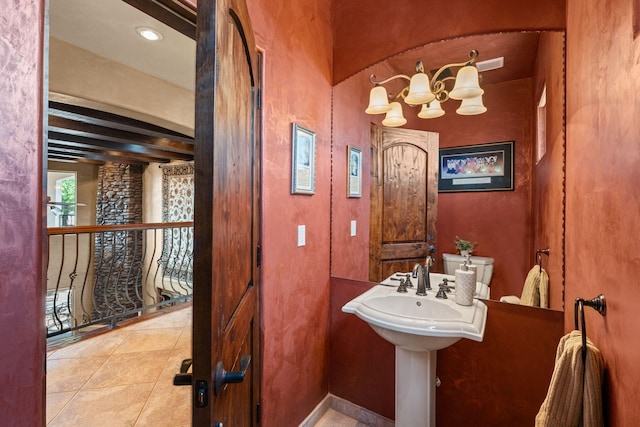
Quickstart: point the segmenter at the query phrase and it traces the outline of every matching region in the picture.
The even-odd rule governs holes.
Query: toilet
[[[492,276],[494,259],[487,257],[471,256],[470,259],[472,264],[477,266],[477,281],[489,286]],[[466,259],[467,258],[460,255],[443,253],[444,273],[448,275],[455,275],[455,270],[460,269],[460,265],[463,264]]]

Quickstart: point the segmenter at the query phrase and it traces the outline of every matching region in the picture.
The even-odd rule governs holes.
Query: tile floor
[[[360,422],[359,421],[341,413],[333,409],[329,409],[318,421],[313,427],[368,427],[368,425]]]
[[[174,387],[172,382],[182,360],[191,356],[191,306],[176,311],[125,327],[49,352],[47,356],[47,390],[46,403],[47,426],[84,427],[148,426],[179,427],[191,425],[190,387]]]
[[[190,387],[174,387],[172,382],[182,360],[191,356],[191,306],[176,311],[111,331],[47,353],[47,387],[46,406],[47,427],[115,427],[126,426],[183,427],[191,426]],[[330,408],[313,427],[367,427],[367,425]]]

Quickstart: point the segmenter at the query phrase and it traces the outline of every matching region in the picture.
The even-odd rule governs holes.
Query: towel
[[[586,362],[583,370],[582,353],[582,331],[575,330],[561,338],[557,350],[554,369],[549,389],[535,420],[535,427],[601,427],[605,424],[603,420],[602,401],[603,360],[599,350],[587,338],[587,349]]]
[[[534,265],[528,273],[520,300],[520,304],[545,308],[549,307],[548,295],[549,279],[545,270],[538,265]]]

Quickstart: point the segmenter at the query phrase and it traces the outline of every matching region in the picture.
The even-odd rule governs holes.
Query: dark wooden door
[[[370,191],[371,203],[369,280],[378,282],[398,271],[404,272],[411,271],[416,262],[423,264],[436,237],[438,162],[438,133],[372,126],[371,137],[371,184]]]
[[[260,159],[257,105],[259,90],[258,57],[244,0],[199,0],[197,14],[195,194],[196,198],[194,226],[193,403],[193,426],[251,427],[258,424],[259,378],[258,288],[259,284],[259,171]]]

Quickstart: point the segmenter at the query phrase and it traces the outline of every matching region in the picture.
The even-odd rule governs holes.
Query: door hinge
[[[261,93],[261,89],[257,89],[256,98],[257,110],[261,110],[262,100]]]
[[[257,267],[260,267],[261,265],[261,255],[262,257],[261,247],[259,244],[257,247],[256,258],[258,259],[256,260],[257,264]]]
[[[256,405],[256,422],[257,424],[261,424],[261,405],[262,404],[258,403]]]

